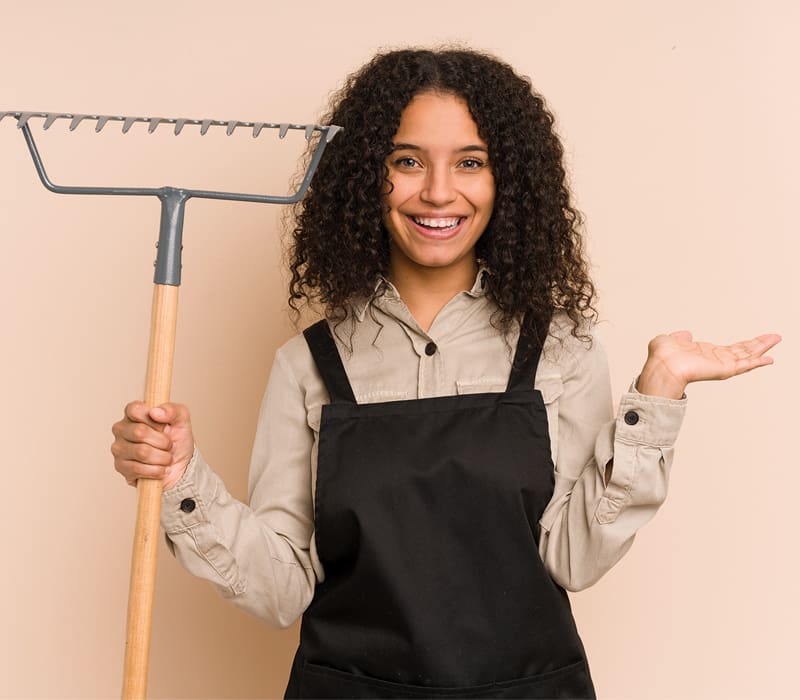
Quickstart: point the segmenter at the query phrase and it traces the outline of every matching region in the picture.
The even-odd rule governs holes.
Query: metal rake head
[[[174,125],[174,134],[179,135],[186,125],[199,126],[201,135],[205,135],[211,127],[225,127],[227,135],[232,135],[237,128],[252,129],[252,136],[256,139],[264,129],[279,129],[279,138],[283,139],[289,130],[303,130],[308,141],[316,130],[325,136],[326,142],[330,142],[341,128],[334,125],[300,124],[265,122],[254,122],[234,120],[196,119],[185,118],[102,115],[22,111],[0,111],[0,122],[7,117],[17,120],[17,128],[25,128],[31,118],[44,118],[43,129],[48,130],[57,120],[69,120],[69,130],[73,131],[84,121],[96,121],[94,132],[100,132],[110,122],[122,122],[122,134],[127,133],[135,123],[148,123],[147,132],[152,134],[161,124]]]
[[[180,285],[180,256],[185,202],[191,198],[199,198],[262,203],[291,204],[300,200],[308,188],[325,148],[341,128],[334,125],[302,124],[224,120],[101,115],[24,111],[0,111],[0,123],[8,116],[16,120],[18,129],[22,131],[39,177],[48,190],[61,194],[157,196],[161,202],[162,208],[155,277],[155,284]],[[224,127],[229,137],[238,128],[252,129],[252,137],[258,137],[264,129],[277,129],[282,140],[289,130],[302,130],[309,142],[316,132],[320,134],[301,182],[296,191],[289,195],[246,194],[171,187],[149,188],[68,186],[55,184],[48,178],[30,129],[30,119],[44,119],[43,129],[48,130],[57,120],[69,120],[69,130],[74,131],[83,121],[96,121],[94,132],[99,132],[110,122],[122,122],[122,133],[126,133],[137,123],[148,123],[147,132],[151,134],[162,124],[174,125],[174,134],[178,136],[187,125],[200,127],[200,134],[205,135],[211,127]]]
[[[186,198],[194,197],[240,201],[287,204],[297,202],[305,192],[326,146],[341,128],[333,125],[304,124],[203,119],[101,115],[70,113],[26,111],[0,111],[0,123],[8,116],[16,121],[17,128],[23,132],[38,174],[45,187],[51,191],[62,194],[132,195],[150,195],[161,196],[164,191],[178,188],[81,187],[54,184],[47,176],[30,128],[31,119],[43,119],[43,129],[48,130],[58,120],[69,120],[69,131],[74,131],[84,121],[96,122],[94,131],[99,132],[110,122],[122,122],[122,132],[127,133],[135,123],[147,123],[147,133],[152,134],[161,124],[174,125],[174,134],[179,135],[187,125],[199,127],[200,135],[205,135],[211,127],[224,127],[227,135],[232,135],[237,128],[251,129],[254,139],[266,129],[277,129],[279,138],[284,138],[289,130],[302,130],[308,142],[317,132],[321,136],[315,146],[303,180],[294,194],[283,196],[219,192],[179,188]]]

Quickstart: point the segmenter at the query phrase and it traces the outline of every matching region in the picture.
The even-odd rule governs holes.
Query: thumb
[[[188,422],[189,418],[188,410],[184,405],[167,402],[150,409],[149,414],[152,419],[159,423],[174,425]]]

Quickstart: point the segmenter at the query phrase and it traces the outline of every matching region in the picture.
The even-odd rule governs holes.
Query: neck
[[[472,288],[477,272],[477,262],[472,258],[454,268],[432,268],[413,265],[397,264],[393,259],[387,279],[394,285],[403,301],[421,328],[427,333],[440,310],[457,294]]]

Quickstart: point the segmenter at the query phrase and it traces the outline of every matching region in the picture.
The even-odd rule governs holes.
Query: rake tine
[[[334,125],[330,125],[326,130],[326,144],[331,142],[332,140],[341,129],[341,127]]]
[[[114,117],[103,115],[98,118],[97,124],[95,128],[95,132],[98,133],[104,128],[108,121]]]
[[[152,134],[156,129],[161,122],[169,122],[169,120],[164,118],[157,117],[153,117],[146,120],[149,121],[148,133]]]
[[[76,115],[78,114],[69,116],[71,120],[68,127],[70,131],[75,130],[80,123],[85,117],[87,115]]]
[[[74,115],[70,124],[69,129],[70,131],[74,131],[77,127],[84,119],[89,118],[89,115]]]
[[[43,129],[48,130],[58,119],[70,119],[69,130],[73,131],[86,119],[97,121],[94,132],[100,132],[106,127],[109,121],[122,121],[122,133],[126,134],[136,122],[148,123],[148,133],[154,133],[161,123],[174,124],[174,134],[179,135],[187,125],[200,125],[200,135],[205,135],[212,126],[226,126],[226,135],[231,136],[238,127],[251,128],[253,138],[258,137],[265,128],[277,128],[279,138],[284,139],[289,130],[304,130],[306,140],[311,140],[315,131],[319,131],[324,134],[325,144],[330,143],[341,128],[334,125],[324,126],[313,124],[304,125],[289,123],[255,122],[231,120],[222,121],[210,119],[202,119],[125,116],[35,112],[23,112],[1,111],[0,120],[9,117],[16,118],[18,128],[24,128],[32,117],[44,118]]]
[[[68,115],[62,114],[53,113],[49,113],[46,118],[43,125],[43,130],[48,130],[57,119],[62,118],[68,117]]]
[[[30,112],[20,113],[17,124],[18,128],[22,128],[27,125],[28,120],[33,116],[37,116],[37,113]]]

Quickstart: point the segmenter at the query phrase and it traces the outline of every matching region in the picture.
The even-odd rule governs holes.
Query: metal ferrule
[[[160,228],[155,265],[154,283],[166,285],[179,286],[181,282],[181,267],[182,235],[185,207],[185,202],[189,197],[185,191],[168,187],[164,187],[159,196],[161,203],[161,213]]]

